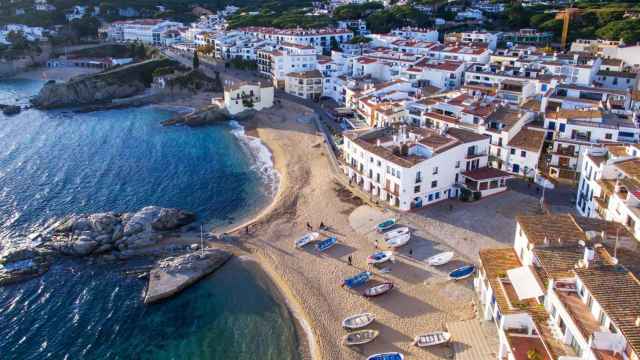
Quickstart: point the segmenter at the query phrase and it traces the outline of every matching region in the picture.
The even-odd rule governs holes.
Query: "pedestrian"
[[[306,226],[308,230],[313,230],[313,229],[312,225],[308,222],[307,221]]]
[[[320,227],[319,225],[320,230],[324,230],[325,228],[325,226],[323,222],[321,220]]]
[[[375,239],[375,247],[377,250],[378,246],[378,239]]]
[[[409,250],[409,256],[411,257],[413,255],[413,251],[411,247]]]
[[[245,228],[245,233],[248,234],[249,234],[249,226],[248,224]]]
[[[351,266],[352,264],[352,257],[350,254],[348,257],[348,265]]]

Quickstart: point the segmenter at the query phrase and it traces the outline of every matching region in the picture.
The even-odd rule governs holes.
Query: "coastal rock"
[[[8,116],[15,115],[21,112],[21,107],[16,105],[10,105],[0,104],[0,109],[2,110],[3,114]]]
[[[132,251],[149,247],[157,244],[164,237],[165,233],[177,229],[194,221],[196,216],[192,213],[178,209],[153,206],[148,206],[136,212],[120,214],[111,212],[82,215],[72,215],[63,220],[57,225],[52,233],[43,236],[45,247],[64,255],[81,256],[100,254],[114,250],[122,251],[127,250]]]
[[[118,67],[91,75],[75,77],[65,83],[47,82],[32,102],[37,108],[46,109],[96,104],[97,103],[108,103],[115,99],[125,98],[142,93],[149,85],[152,79],[154,70],[160,67],[176,66],[176,62],[166,58],[160,58]]]
[[[232,255],[230,252],[220,249],[207,249],[202,252],[195,252],[176,257],[169,258],[159,261],[150,273],[148,286],[144,301],[146,305],[172,296],[180,292],[203,277],[211,273],[220,267],[230,259]]]
[[[28,247],[15,247],[7,250],[0,255],[0,286],[21,282],[41,275],[48,271],[51,262],[50,257],[46,252],[41,251]]]
[[[246,110],[232,116],[230,114],[226,109],[213,105],[190,114],[178,116],[162,122],[162,126],[169,126],[181,124],[193,127],[203,126],[227,121],[232,118],[240,121],[247,120],[254,116],[257,112],[254,110]]]

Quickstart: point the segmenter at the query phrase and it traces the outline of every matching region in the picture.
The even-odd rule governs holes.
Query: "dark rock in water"
[[[8,116],[13,115],[15,115],[21,112],[21,107],[16,105],[4,105],[0,104],[0,109],[2,109],[3,114]]]
[[[162,300],[177,294],[203,277],[211,273],[220,267],[230,259],[232,255],[230,252],[220,249],[206,249],[203,251],[198,251],[180,256],[166,259],[159,261],[149,274],[149,281],[144,303],[148,304]]]
[[[51,258],[47,252],[41,251],[28,247],[18,247],[6,251],[0,255],[0,286],[21,282],[41,275],[48,271],[51,262]]]
[[[232,116],[230,114],[226,109],[215,106],[210,106],[208,107],[187,115],[182,115],[163,121],[161,125],[169,126],[182,124],[193,127],[203,126],[227,121],[232,118],[239,120],[247,120],[254,116],[256,112],[255,110],[247,110]]]
[[[44,247],[65,255],[78,256],[84,256],[102,254],[113,250],[120,251],[140,249],[157,244],[169,231],[176,230],[185,225],[192,223],[197,218],[194,213],[176,209],[148,206],[136,212],[119,214],[111,212],[86,215],[71,215],[59,223],[51,233],[42,236]]]

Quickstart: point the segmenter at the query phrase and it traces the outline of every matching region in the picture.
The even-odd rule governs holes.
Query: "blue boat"
[[[328,238],[323,240],[316,244],[316,249],[321,252],[325,251],[330,248],[337,243],[337,239],[334,237],[330,237]]]
[[[453,280],[458,280],[466,278],[473,274],[475,270],[475,266],[473,265],[467,265],[456,269],[449,273],[449,278]]]
[[[344,280],[343,285],[347,286],[347,287],[351,288],[362,285],[369,281],[373,274],[371,272],[365,271]]]
[[[398,352],[391,352],[389,353],[381,353],[372,355],[367,358],[367,360],[403,360],[404,358],[403,354]]]
[[[380,223],[376,226],[377,231],[379,232],[383,232],[389,229],[395,225],[396,223],[396,219],[388,219]]]

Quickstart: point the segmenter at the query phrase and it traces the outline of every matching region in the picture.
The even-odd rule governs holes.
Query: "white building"
[[[471,32],[450,33],[445,35],[445,42],[459,42],[464,44],[475,45],[486,45],[490,50],[495,51],[497,47],[499,39],[499,33],[494,33],[483,31],[469,31]]]
[[[409,68],[403,71],[402,76],[417,87],[431,86],[440,89],[455,89],[460,87],[463,81],[463,73],[466,67],[464,62],[444,60],[432,60],[424,59]]]
[[[282,43],[288,43],[306,46],[320,47],[326,51],[330,50],[333,42],[338,44],[348,42],[353,36],[353,32],[348,29],[336,29],[332,28],[312,29],[280,29],[268,27],[244,27],[236,30],[259,39],[267,39],[279,44]]]
[[[252,109],[258,111],[263,109],[272,107],[274,102],[274,90],[273,86],[257,82],[257,83],[241,82],[225,87],[224,92],[224,106],[231,115],[237,114],[243,111]]]
[[[159,19],[137,19],[135,20],[117,21],[110,24],[107,30],[107,38],[113,41],[131,42],[138,41],[147,44],[151,44],[157,46],[167,46],[181,41],[180,29],[184,27],[182,23]]]
[[[453,129],[443,132],[421,128],[409,128],[405,125],[400,125],[394,128],[383,128],[345,133],[343,151],[346,164],[344,170],[348,177],[374,199],[404,211],[424,206],[450,198],[457,198],[461,193],[461,188],[466,188],[473,192],[478,192],[483,196],[506,190],[506,180],[510,175],[495,169],[486,167],[489,142],[488,137],[460,129]]]
[[[287,73],[285,77],[285,92],[305,99],[317,100],[323,95],[323,76],[321,72],[317,70],[307,70],[309,71],[293,72]]]

